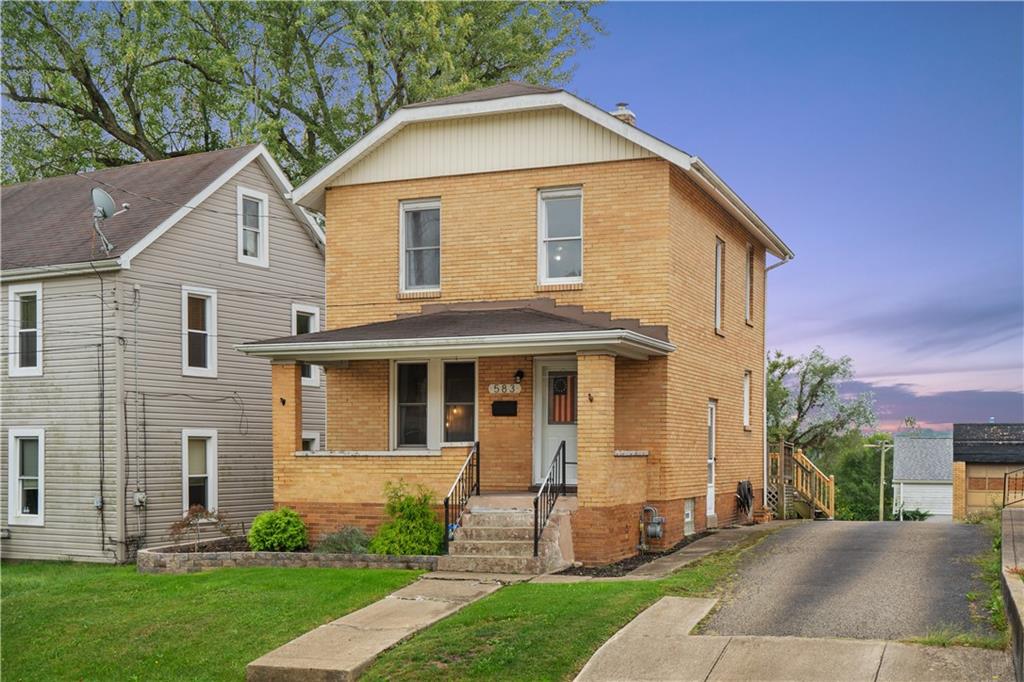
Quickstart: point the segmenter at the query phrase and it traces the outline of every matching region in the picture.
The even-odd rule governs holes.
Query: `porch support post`
[[[292,457],[293,453],[301,449],[302,419],[302,392],[300,364],[294,361],[279,361],[275,360],[271,362],[272,378],[272,431],[273,435],[274,487],[275,503],[280,489],[281,465]]]
[[[612,499],[613,458],[615,445],[615,356],[607,353],[590,353],[582,352],[577,354],[578,387],[577,444],[577,458],[578,500],[580,507],[593,506],[602,507],[614,505],[622,501]]]

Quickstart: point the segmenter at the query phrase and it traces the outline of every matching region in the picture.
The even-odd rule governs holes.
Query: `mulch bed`
[[[643,552],[635,556],[608,565],[592,567],[570,567],[558,573],[562,575],[569,575],[599,577],[622,577],[637,568],[650,562],[668,555],[693,542],[709,535],[707,530],[684,538],[674,546],[663,550]]]
[[[201,540],[198,544],[198,550],[195,542],[183,541],[180,545],[165,546],[160,548],[160,552],[165,553],[185,553],[206,552],[250,551],[246,536],[239,536],[232,538],[221,538],[210,540]]]

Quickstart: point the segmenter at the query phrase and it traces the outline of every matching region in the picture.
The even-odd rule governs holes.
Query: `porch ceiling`
[[[615,320],[606,314],[585,312],[575,306],[555,306],[553,302],[541,299],[537,301],[487,304],[480,303],[451,306],[429,306],[421,313],[377,323],[244,344],[236,347],[243,353],[254,356],[321,363],[332,361],[359,359],[391,359],[407,357],[430,357],[534,355],[587,351],[608,352],[632,358],[643,359],[672,352],[676,347],[667,340],[664,327],[642,326],[635,320]]]

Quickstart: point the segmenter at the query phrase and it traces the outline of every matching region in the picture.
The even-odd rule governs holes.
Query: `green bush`
[[[351,526],[346,526],[336,532],[323,536],[316,545],[313,551],[317,553],[335,553],[358,554],[366,553],[370,539],[361,529]]]
[[[395,484],[387,483],[385,490],[387,500],[385,510],[390,520],[381,526],[373,539],[369,542],[369,551],[375,554],[398,555],[422,555],[441,554],[443,546],[443,527],[436,517],[431,493],[420,485],[412,492],[404,483]]]
[[[922,521],[926,520],[932,516],[931,512],[915,508],[916,509],[904,509],[902,513],[902,519],[905,521]]]
[[[304,548],[308,545],[307,529],[299,515],[292,509],[285,507],[276,510],[264,512],[255,517],[248,535],[249,547],[254,551],[296,551]]]

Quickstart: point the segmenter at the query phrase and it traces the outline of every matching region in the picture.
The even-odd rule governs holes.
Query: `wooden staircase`
[[[775,451],[769,453],[768,504],[778,518],[794,518],[835,519],[835,477],[824,474],[800,449],[796,449],[792,443],[782,442]]]

